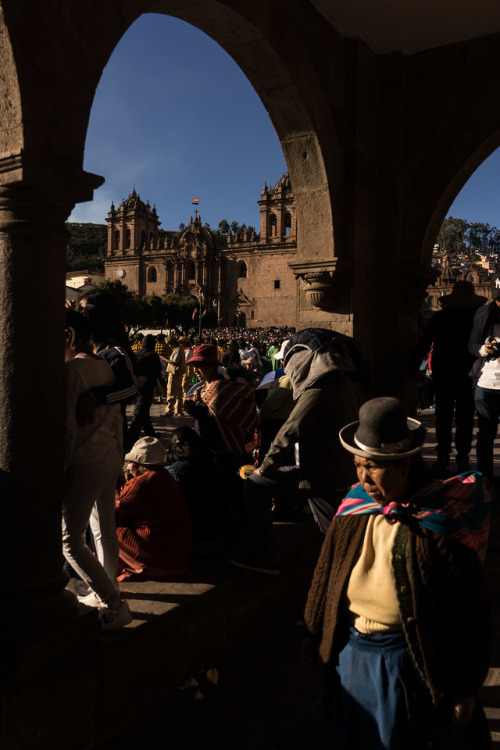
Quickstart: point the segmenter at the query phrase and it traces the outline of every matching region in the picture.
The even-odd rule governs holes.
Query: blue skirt
[[[323,696],[326,712],[331,721],[335,739],[335,750],[418,750],[435,746],[441,750],[463,750],[489,747],[489,733],[477,732],[477,721],[465,731],[451,725],[451,715],[445,718],[433,705],[428,690],[417,673],[410,655],[403,632],[363,635],[351,627],[348,641],[335,660],[326,665],[323,674]],[[483,731],[486,722],[482,708],[478,705],[478,719]]]

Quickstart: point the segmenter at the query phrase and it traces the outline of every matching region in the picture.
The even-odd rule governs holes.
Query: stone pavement
[[[140,721],[133,724],[99,745],[100,750],[132,750],[137,747],[179,750],[286,750],[331,747],[328,723],[323,718],[319,694],[320,666],[306,667],[298,658],[298,646],[303,635],[302,602],[300,598],[284,618],[250,629],[243,643],[221,652],[219,658],[204,663],[203,668],[194,670],[186,684],[171,690],[160,706],[151,706]],[[495,634],[500,632],[500,478],[496,481],[487,569],[491,587]],[[490,724],[494,746],[500,748],[500,644],[496,637],[490,671],[482,691],[482,697]],[[141,606],[148,612],[155,597],[154,584],[125,584],[124,588],[137,618],[135,625],[143,621],[140,612]],[[191,420],[165,418],[160,416],[165,407],[154,405],[152,413],[161,438],[166,439],[170,431],[179,424],[190,424]],[[433,412],[429,409],[420,417],[428,429],[428,439],[424,457],[427,464],[434,460],[435,433]],[[243,587],[251,580],[256,586],[251,595],[257,596],[269,587],[267,578],[250,573],[243,573],[241,579]],[[167,597],[160,595],[160,608],[177,606],[173,589]],[[496,466],[500,475],[500,446],[496,447]],[[277,531],[282,534],[286,525],[279,524]],[[211,588],[214,582],[197,584]],[[147,589],[141,601],[141,585]],[[159,590],[166,584],[156,584]]]

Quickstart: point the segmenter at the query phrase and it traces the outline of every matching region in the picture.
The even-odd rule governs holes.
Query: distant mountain
[[[66,223],[66,227],[70,235],[67,253],[67,271],[83,270],[96,271],[103,271],[107,245],[107,225],[88,223]]]

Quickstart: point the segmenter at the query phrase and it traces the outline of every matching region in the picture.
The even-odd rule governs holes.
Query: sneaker
[[[128,605],[127,601],[122,601],[119,608],[115,610],[108,607],[100,607],[98,612],[101,623],[101,629],[104,631],[112,631],[130,623],[133,618]]]
[[[280,575],[280,569],[277,565],[275,566],[260,566],[247,564],[234,559],[230,559],[229,562],[235,566],[243,569],[261,573],[271,575]]]
[[[80,604],[83,604],[89,607],[96,607],[100,608],[103,607],[103,603],[99,596],[95,592],[91,592],[85,596],[76,596]]]
[[[84,597],[93,592],[90,587],[85,581],[77,579],[75,586],[76,592],[79,597]]]

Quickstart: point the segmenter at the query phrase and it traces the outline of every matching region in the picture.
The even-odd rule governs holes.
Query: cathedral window
[[[131,244],[131,231],[132,230],[128,229],[126,231],[126,248],[130,248]]]
[[[141,242],[140,246],[141,248],[145,248],[146,246],[146,233],[147,232],[143,231],[141,233]]]
[[[157,271],[155,267],[152,266],[148,268],[147,277],[147,281],[150,282],[156,282],[157,280]]]
[[[280,289],[280,280],[274,280],[274,289]]]
[[[245,262],[241,262],[239,266],[238,274],[238,278],[247,278],[247,267]]]
[[[186,279],[189,281],[195,281],[195,265],[193,261],[187,261],[185,267]]]
[[[115,233],[115,243],[114,245],[115,249],[119,249],[120,245],[120,233],[121,232],[117,231]]]
[[[289,236],[291,232],[291,216],[288,212],[285,216],[284,224],[285,228],[285,236]]]
[[[272,215],[270,221],[270,231],[271,237],[276,237],[277,233],[277,219],[275,215]]]
[[[150,233],[149,240],[149,247],[150,249],[153,248],[154,242],[153,233]]]

